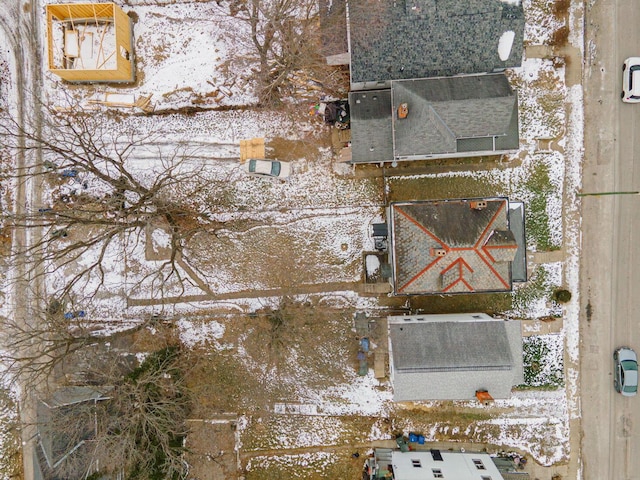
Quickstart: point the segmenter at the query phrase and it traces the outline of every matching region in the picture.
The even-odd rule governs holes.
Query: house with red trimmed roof
[[[445,294],[512,291],[513,281],[526,281],[525,237],[523,223],[524,214],[522,203],[515,204],[520,208],[514,209],[507,198],[492,198],[399,202],[390,203],[388,217],[390,245],[389,257],[393,272],[392,281],[394,293],[400,295]]]

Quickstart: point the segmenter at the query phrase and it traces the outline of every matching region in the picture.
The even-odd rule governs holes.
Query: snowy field
[[[394,404],[390,382],[375,380],[372,370],[361,378],[351,364],[352,342],[351,314],[356,310],[383,311],[386,298],[363,297],[343,286],[360,282],[363,274],[362,252],[373,249],[368,227],[381,216],[385,189],[381,179],[356,177],[353,169],[338,164],[327,142],[327,128],[305,114],[306,104],[281,111],[256,111],[251,72],[254,60],[246,25],[221,12],[215,2],[153,2],[130,0],[126,9],[135,12],[135,40],[138,80],[134,86],[117,88],[118,94],[151,95],[156,111],[197,107],[200,113],[143,116],[135,109],[119,109],[118,128],[162,134],[162,140],[128,158],[130,170],[143,175],[154,168],[158,153],[169,156],[177,144],[186,145],[201,179],[211,187],[195,200],[215,222],[245,225],[243,229],[223,228],[194,235],[185,246],[182,273],[188,282],[147,282],[165,259],[169,235],[162,226],[147,230],[109,249],[103,284],[92,278],[74,293],[84,299],[84,288],[101,290],[84,308],[95,320],[112,319],[109,332],[159,310],[175,319],[182,344],[204,355],[233,356],[233,365],[256,391],[278,401],[264,402],[265,418],[241,393],[239,406],[246,412],[239,423],[239,450],[252,455],[244,462],[249,472],[306,468],[328,472],[338,456],[319,447],[341,445],[346,437],[361,444],[393,438],[394,431],[422,431],[428,441],[471,441],[530,454],[536,462],[546,466],[566,462],[569,456],[569,420],[579,416],[577,393],[578,271],[579,226],[569,220],[577,210],[573,193],[580,185],[582,94],[579,86],[565,87],[565,67],[547,59],[525,58],[523,66],[507,73],[519,96],[521,152],[492,169],[392,178],[393,182],[480,181],[496,194],[524,202],[530,210],[528,239],[529,283],[517,287],[507,318],[535,320],[554,316],[564,323],[560,333],[533,337],[545,354],[529,387],[553,384],[553,389],[516,389],[511,399],[497,401],[491,409],[480,408],[476,402],[424,402],[409,406]],[[343,313],[338,319],[328,320],[326,332],[298,326],[301,338],[323,338],[327,343],[294,341],[286,353],[294,364],[308,365],[307,369],[276,367],[263,361],[268,352],[257,347],[269,332],[247,320],[247,315],[278,308],[286,288],[313,287],[308,293],[288,295],[296,302]],[[239,161],[239,140],[255,137],[278,138],[302,146],[300,154],[291,154],[293,176],[282,182],[247,177]],[[561,24],[549,15],[547,2],[525,0],[527,45],[544,44]],[[82,104],[97,93],[117,90],[94,86],[70,89],[46,71],[45,102],[63,107],[69,93]],[[549,300],[551,292],[561,286],[576,294],[563,306]],[[90,254],[49,282],[52,290],[91,258]],[[535,254],[562,249],[567,262],[532,260]],[[70,179],[44,193],[49,203],[78,180]],[[321,335],[332,332],[342,339],[334,341]],[[310,449],[287,455],[287,449]],[[1,72],[10,70],[1,58]],[[469,413],[462,420],[456,412]]]

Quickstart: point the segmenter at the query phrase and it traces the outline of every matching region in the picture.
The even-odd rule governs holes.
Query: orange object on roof
[[[490,402],[494,401],[493,397],[490,395],[488,391],[484,390],[477,390],[475,395],[478,400],[479,401],[485,405]]]
[[[406,103],[401,103],[398,108],[398,117],[399,119],[403,119],[407,117],[408,115],[408,103],[404,102]]]

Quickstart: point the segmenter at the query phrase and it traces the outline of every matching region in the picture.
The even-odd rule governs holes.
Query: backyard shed
[[[49,71],[70,82],[134,82],[135,76],[131,19],[121,8],[113,3],[76,3],[46,5],[48,48],[47,54]]]
[[[37,422],[37,435],[39,447],[36,452],[38,461],[33,463],[36,470],[33,478],[62,478],[60,472],[65,472],[65,476],[71,471],[80,471],[90,473],[97,469],[94,460],[95,439],[99,425],[95,412],[95,405],[100,402],[109,400],[113,387],[107,386],[98,387],[84,386],[66,386],[58,389],[47,398],[38,400],[36,408]]]

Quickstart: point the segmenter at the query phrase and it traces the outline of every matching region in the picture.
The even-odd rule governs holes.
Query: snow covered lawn
[[[170,152],[177,143],[189,146],[193,163],[209,186],[191,200],[223,227],[194,234],[183,251],[185,283],[179,284],[173,278],[150,284],[140,280],[157,271],[166,254],[168,233],[156,225],[110,251],[110,267],[100,293],[87,308],[91,316],[119,319],[143,318],[159,307],[175,319],[183,345],[202,358],[192,373],[200,419],[221,411],[241,412],[238,447],[249,478],[270,478],[263,475],[323,473],[346,479],[361,467],[350,459],[351,445],[393,438],[395,432],[419,431],[430,441],[470,441],[528,453],[545,466],[566,461],[569,455],[569,418],[575,415],[575,370],[558,379],[565,339],[570,346],[568,355],[575,361],[577,320],[577,226],[565,224],[565,218],[576,206],[566,202],[567,190],[579,184],[579,152],[564,137],[569,123],[574,129],[581,119],[566,116],[567,101],[580,110],[581,92],[564,88],[564,66],[550,60],[530,59],[508,75],[519,92],[521,151],[512,157],[480,164],[461,164],[450,172],[408,176],[356,178],[350,169],[338,164],[327,146],[328,131],[303,113],[307,105],[269,112],[252,109],[251,58],[239,26],[227,17],[217,17],[215,2],[179,3],[163,6],[132,2],[137,19],[135,30],[139,77],[136,86],[118,88],[118,93],[152,94],[157,110],[189,107],[238,108],[187,115],[130,116],[126,110],[114,120],[134,131],[162,131],[162,140],[129,160],[134,171],[149,174],[156,160],[154,151]],[[503,196],[526,202],[530,283],[517,287],[506,315],[515,318],[564,317],[563,335],[527,339],[529,347],[540,346],[536,357],[538,378],[527,382],[529,386],[566,384],[566,390],[521,390],[487,408],[474,401],[394,404],[389,381],[357,376],[357,343],[351,317],[358,308],[373,312],[408,306],[402,298],[360,297],[354,291],[322,292],[323,285],[359,282],[363,274],[362,252],[373,249],[368,224],[381,216],[384,198],[415,199]],[[293,175],[284,183],[245,176],[239,163],[239,140],[254,137],[279,138],[296,145],[301,154],[270,150],[270,156],[293,155]],[[546,42],[559,23],[543,19],[542,2],[526,0],[528,44]],[[552,290],[563,285],[576,294],[565,308],[550,301]],[[65,87],[48,74],[46,92],[52,104],[59,102]],[[533,260],[533,254],[562,250],[569,262]],[[312,294],[285,294],[288,287],[315,286]],[[128,300],[154,300],[157,305],[128,307]],[[73,87],[74,94],[90,96],[98,89]],[[180,294],[191,296],[187,302],[173,297]]]

